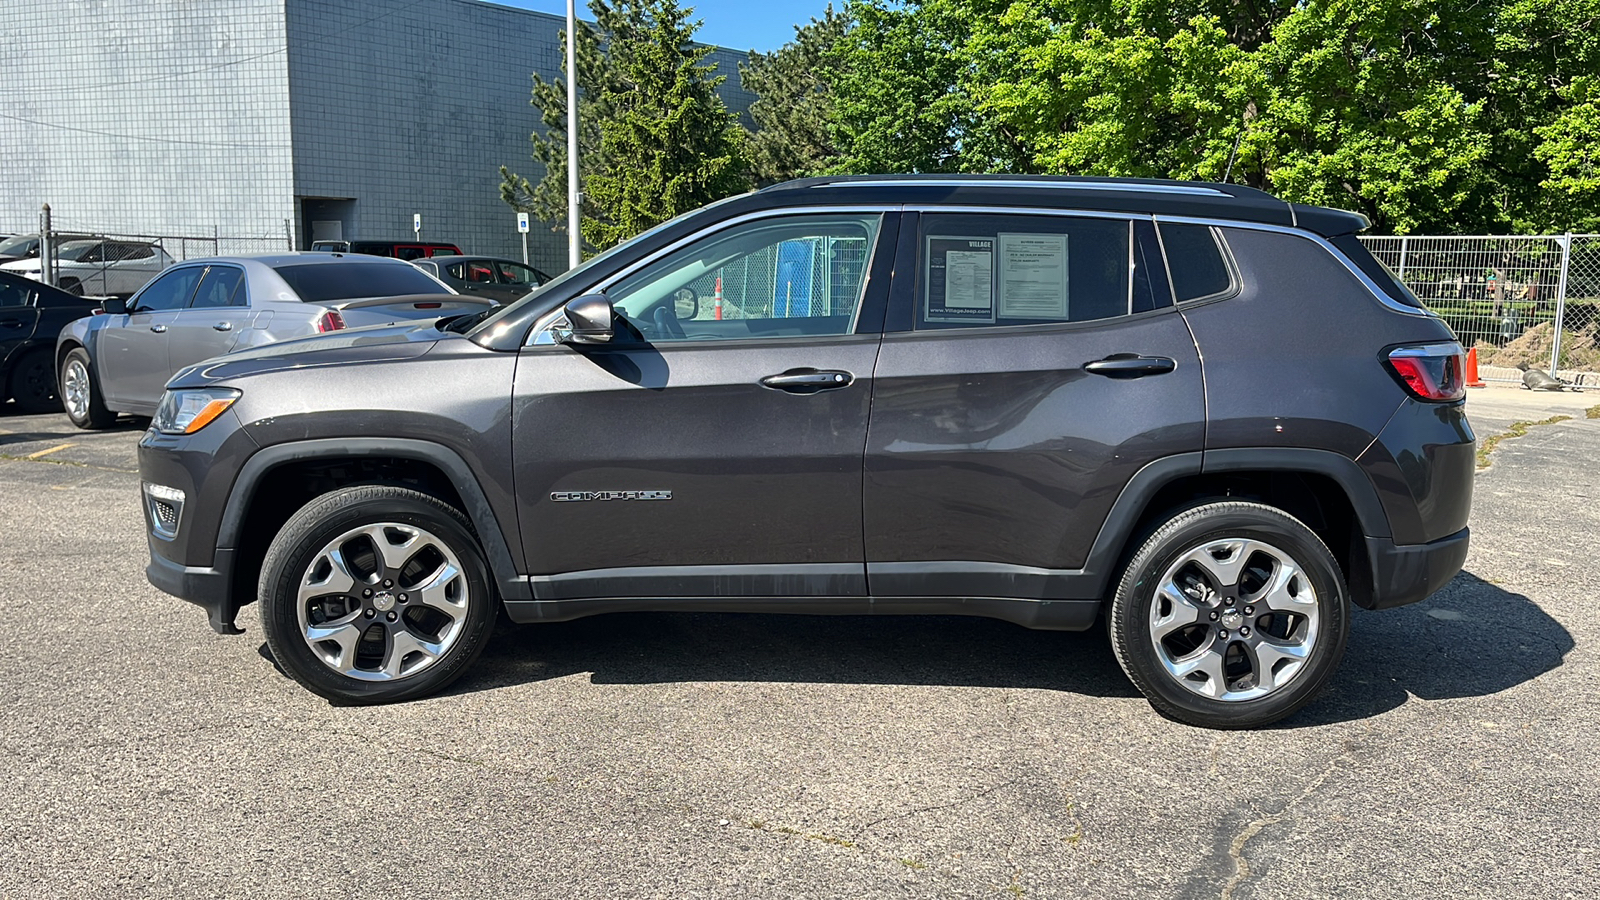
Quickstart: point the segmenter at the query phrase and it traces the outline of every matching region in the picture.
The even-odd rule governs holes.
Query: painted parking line
[[[61,444],[57,446],[26,455],[24,458],[29,459],[37,459],[60,451],[76,445],[70,442]]]

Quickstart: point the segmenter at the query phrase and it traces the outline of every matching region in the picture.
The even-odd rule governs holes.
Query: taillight
[[[316,325],[318,332],[324,333],[342,329],[346,327],[344,320],[339,312],[333,310],[329,310],[324,312],[317,322]]]
[[[1406,390],[1417,399],[1432,402],[1447,402],[1463,399],[1465,392],[1463,373],[1463,350],[1459,342],[1399,346],[1387,353],[1386,363],[1391,372]]]

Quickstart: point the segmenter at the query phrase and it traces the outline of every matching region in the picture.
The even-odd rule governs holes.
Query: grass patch
[[[1600,419],[1600,405],[1590,407],[1586,412],[1586,418],[1591,420]]]
[[[922,870],[927,868],[926,864],[919,860],[914,858],[907,857],[899,860],[900,863],[908,868],[915,870]]]
[[[1524,436],[1534,427],[1554,424],[1571,419],[1569,415],[1556,415],[1541,421],[1521,421],[1513,423],[1507,432],[1494,435],[1480,442],[1476,454],[1477,470],[1487,469],[1491,462],[1490,455],[1500,442],[1507,439]],[[1600,418],[1600,405],[1589,410],[1588,418]]]

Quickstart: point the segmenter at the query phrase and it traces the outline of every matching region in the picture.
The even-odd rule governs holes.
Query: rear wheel
[[[1268,724],[1297,712],[1319,693],[1338,666],[1344,652],[1349,616],[1347,590],[1336,561],[1320,538],[1296,518],[1267,505],[1232,501],[1206,504],[1181,513],[1155,532],[1129,562],[1111,606],[1109,629],[1113,648],[1125,672],[1158,711],[1180,721],[1209,728],[1250,728]]]
[[[270,651],[282,668],[307,689],[338,703],[371,704],[418,698],[438,691],[460,676],[482,651],[496,619],[496,605],[479,548],[462,514],[435,498],[412,490],[387,486],[360,486],[337,490],[315,500],[289,519],[267,550],[259,585],[262,622]]]
[[[51,352],[44,347],[29,352],[18,360],[10,376],[8,391],[20,411],[26,413],[43,413],[61,409]]]
[[[69,352],[62,362],[59,381],[61,398],[69,419],[78,427],[86,429],[101,429],[109,427],[115,422],[116,414],[105,406],[100,394],[94,371],[87,352],[80,347]]]

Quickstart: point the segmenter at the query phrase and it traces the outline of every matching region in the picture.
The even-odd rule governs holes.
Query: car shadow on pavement
[[[948,616],[832,616],[688,613],[620,613],[557,623],[517,626],[503,623],[475,667],[451,690],[465,693],[589,672],[596,684],[639,684],[693,682],[767,682],[1039,688],[1106,697],[1138,696],[1113,657],[1102,627],[1079,633],[1034,631],[997,620]]]
[[[1139,696],[1115,660],[1101,626],[1079,633],[1034,631],[991,619],[925,616],[825,616],[687,613],[620,613],[557,623],[518,626],[502,623],[477,665],[449,692],[467,693],[585,673],[598,685],[694,682],[768,682],[1033,688],[1104,697]],[[1494,695],[1559,667],[1574,644],[1570,633],[1529,599],[1464,572],[1424,603],[1380,612],[1356,611],[1345,660],[1321,698],[1277,727],[1306,727],[1374,717],[1405,704],[1412,695],[1432,700]]]
[[[0,432],[0,446],[19,443],[53,441],[82,438],[89,434],[105,434],[145,430],[149,424],[149,418],[120,415],[112,426],[88,432],[73,425],[64,413],[25,414],[15,409],[12,403],[0,404],[0,422],[7,430]],[[8,430],[17,427],[28,429],[15,431]]]
[[[1464,571],[1427,601],[1398,609],[1370,612],[1357,609],[1344,662],[1322,697],[1280,727],[1304,727],[1372,717],[1403,705],[1412,695],[1429,701],[1493,695],[1533,679],[1560,666],[1575,643],[1567,630],[1526,596],[1516,594]]]

